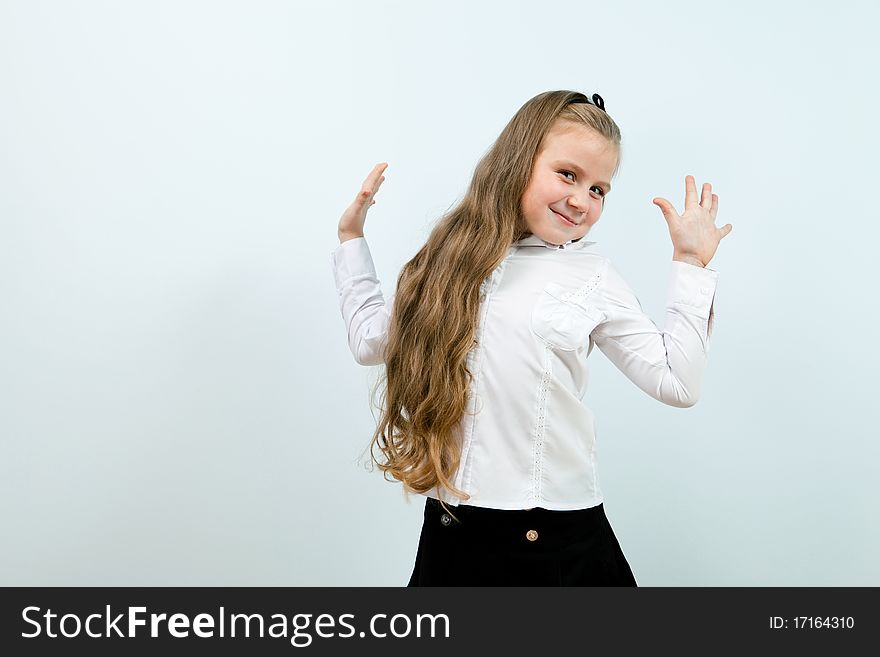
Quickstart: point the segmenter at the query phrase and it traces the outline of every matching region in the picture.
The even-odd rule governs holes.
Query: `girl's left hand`
[[[686,187],[685,210],[682,215],[678,215],[675,209],[669,201],[660,197],[654,198],[652,202],[660,208],[668,225],[674,249],[673,260],[678,260],[705,267],[713,257],[721,239],[731,232],[732,224],[726,224],[720,229],[714,226],[718,208],[718,195],[711,193],[711,183],[704,183],[701,198],[698,203],[694,177],[689,175],[685,179]]]

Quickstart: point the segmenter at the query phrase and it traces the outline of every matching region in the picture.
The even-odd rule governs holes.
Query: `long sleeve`
[[[714,318],[714,303],[718,272],[673,260],[668,289],[665,327],[662,332],[643,312],[636,296],[616,270],[608,263],[602,303],[605,319],[593,330],[592,337],[596,344],[612,363],[642,390],[663,403],[678,407],[691,407],[698,401]]]
[[[345,323],[350,348],[357,363],[364,365],[377,365],[384,362],[384,353],[394,296],[387,304],[383,296],[370,251],[364,237],[344,241],[329,255],[333,271],[341,313]]]

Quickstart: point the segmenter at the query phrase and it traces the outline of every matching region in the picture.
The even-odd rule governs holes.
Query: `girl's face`
[[[605,197],[611,190],[610,182],[618,162],[618,150],[612,143],[591,128],[567,121],[557,121],[546,135],[533,162],[530,179],[521,201],[521,206],[525,222],[532,234],[552,244],[560,244],[584,237],[601,215]]]

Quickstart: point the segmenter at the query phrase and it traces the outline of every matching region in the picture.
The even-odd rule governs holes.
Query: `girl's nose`
[[[568,204],[572,209],[573,213],[580,215],[581,214],[586,214],[590,205],[586,202],[582,201],[576,196],[571,196],[568,200]]]

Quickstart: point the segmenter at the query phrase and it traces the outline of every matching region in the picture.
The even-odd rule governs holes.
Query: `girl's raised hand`
[[[343,214],[339,222],[338,235],[340,242],[359,237],[363,237],[363,232],[367,211],[375,203],[374,196],[385,179],[382,174],[389,164],[383,162],[376,165],[365,180],[355,199]]]
[[[662,197],[654,198],[652,202],[660,208],[668,225],[674,249],[673,260],[678,260],[705,267],[713,257],[721,239],[731,232],[733,226],[729,223],[718,229],[715,224],[718,207],[718,195],[711,193],[711,183],[704,183],[700,200],[698,203],[694,177],[689,175],[685,179],[686,187],[685,210],[682,215],[678,215],[671,203]]]

